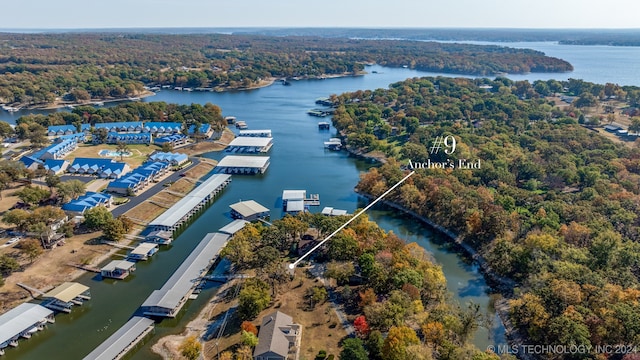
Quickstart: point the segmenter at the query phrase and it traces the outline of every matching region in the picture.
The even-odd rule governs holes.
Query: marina
[[[46,323],[54,323],[54,312],[40,305],[29,303],[23,303],[0,316],[0,355],[4,355],[4,349],[10,346],[13,347],[18,347],[18,341],[21,337],[26,339],[30,338],[32,333],[44,329]]]
[[[250,137],[242,136],[234,139],[229,144],[226,150],[227,152],[236,153],[266,153],[270,150],[273,145],[273,138],[269,137]]]

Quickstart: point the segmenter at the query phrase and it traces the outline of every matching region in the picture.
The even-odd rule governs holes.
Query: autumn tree
[[[414,330],[405,326],[395,326],[390,328],[387,338],[385,339],[382,351],[385,359],[394,360],[403,360],[408,359],[407,350],[408,346],[421,344]]]
[[[243,321],[241,324],[241,330],[251,333],[252,333],[257,336],[258,334],[258,330],[256,326],[252,323],[249,321]]]
[[[359,315],[354,321],[354,327],[356,331],[356,335],[360,338],[365,338],[369,335],[370,329],[365,316],[363,315]]]
[[[202,344],[200,343],[195,335],[193,335],[186,338],[181,344],[179,348],[180,354],[189,360],[197,360],[200,356],[202,348]]]

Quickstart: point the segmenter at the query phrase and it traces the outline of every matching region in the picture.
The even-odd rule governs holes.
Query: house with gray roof
[[[258,340],[258,344],[255,348],[253,356],[253,360],[297,360],[299,356],[299,351],[301,338],[302,326],[294,323],[292,317],[279,311],[277,311],[264,317],[259,331]]]

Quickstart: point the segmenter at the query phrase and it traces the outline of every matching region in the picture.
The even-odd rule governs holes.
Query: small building
[[[148,122],[144,124],[142,131],[148,133],[159,136],[162,135],[168,135],[180,133],[184,124],[177,122]]]
[[[128,133],[141,132],[143,129],[143,122],[110,122],[108,123],[98,123],[94,124],[94,129],[103,129],[101,128],[107,129],[108,132],[121,132]]]
[[[119,143],[132,144],[151,144],[153,137],[151,133],[124,133],[110,132],[107,134],[106,143],[109,144],[115,144]]]
[[[18,341],[20,337],[26,338],[30,338],[32,334],[40,330],[43,330],[45,325],[49,322],[54,323],[54,312],[40,305],[29,303],[23,303],[1,315],[0,316],[0,355],[4,355],[4,349],[9,346],[15,347],[18,346]]]
[[[55,136],[59,136],[75,134],[79,133],[77,127],[74,125],[52,125],[54,126],[49,126],[47,131],[47,135],[52,137]],[[86,134],[90,133],[91,128],[90,124],[81,124],[80,134],[81,132]]]
[[[122,260],[113,260],[101,269],[101,276],[107,278],[123,279],[130,275],[135,269],[135,263],[130,261]]]
[[[287,360],[289,359],[298,360],[300,344],[302,332],[302,326],[294,323],[292,317],[279,311],[273,313],[263,317],[258,337],[258,344],[255,348],[253,355],[253,360]]]
[[[324,215],[329,216],[335,216],[348,215],[347,211],[346,210],[336,209],[332,207],[326,207],[320,212]]]
[[[305,208],[304,203],[306,196],[306,190],[284,190],[282,195],[283,211],[290,213],[294,213],[303,212]]]
[[[319,122],[318,125],[319,129],[322,130],[329,130],[330,128],[330,123],[326,122]]]
[[[86,192],[85,194],[67,203],[62,206],[62,210],[72,215],[82,215],[86,211],[95,207],[100,206],[110,207],[112,203],[112,196],[108,194],[103,193],[91,192]]]
[[[273,144],[273,139],[268,137],[237,137],[229,143],[228,147],[226,151],[230,152],[247,153],[264,153],[268,152],[271,148]]]
[[[261,174],[265,173],[270,164],[270,157],[266,156],[242,156],[228,155],[219,162],[217,166],[218,171],[229,174]]]
[[[156,136],[154,140],[154,144],[161,146],[165,144],[169,144],[173,147],[176,147],[187,143],[188,137],[182,134],[172,134],[174,135],[170,135],[159,137]]]
[[[242,137],[272,137],[272,131],[269,129],[265,129],[261,130],[243,130],[239,131],[239,136]]]
[[[173,238],[173,233],[170,231],[161,230],[157,230],[150,233],[145,237],[145,241],[157,244],[164,245],[168,245],[172,242]]]
[[[168,170],[169,164],[161,162],[149,162],[142,165],[131,172],[123,176],[119,179],[113,181],[107,186],[107,191],[126,195],[134,194],[148,185],[152,182],[157,181],[159,177],[165,174]]]
[[[249,200],[247,201],[243,201],[230,205],[232,218],[236,219],[240,219],[248,221],[252,221],[263,218],[266,218],[270,216],[270,212],[269,209],[260,204],[253,200]]]
[[[188,162],[190,160],[186,154],[169,152],[156,152],[149,156],[149,161],[161,162],[165,162],[170,164],[173,166],[180,166]]]
[[[330,150],[332,150],[336,151],[341,150],[342,146],[342,143],[340,139],[338,138],[330,138],[329,141],[324,142],[324,147]]]
[[[44,162],[44,167],[50,174],[57,175],[64,173],[69,165],[69,162],[65,160],[46,159]]]
[[[219,232],[223,234],[228,234],[226,235],[232,236],[236,233],[242,229],[248,224],[251,222],[245,220],[239,219],[237,219],[219,229]]]
[[[93,175],[102,178],[118,179],[119,178],[130,171],[129,165],[123,162],[118,162],[112,159],[92,158],[75,158],[72,163],[67,169],[67,172],[74,174],[87,175]]]
[[[43,160],[48,159],[61,159],[71,152],[77,148],[77,142],[71,139],[65,139],[61,141],[53,144],[38,151],[31,155],[34,158]]]
[[[146,260],[153,255],[158,251],[158,244],[153,242],[145,242],[141,243],[129,253],[128,258],[129,259],[137,261],[142,260]]]
[[[39,159],[32,156],[22,156],[19,161],[23,163],[24,164],[26,169],[32,170],[36,170],[37,169],[44,164],[42,160]]]
[[[43,295],[44,300],[42,305],[53,310],[70,313],[73,305],[82,305],[85,300],[89,300],[91,299],[88,287],[79,283],[73,282],[66,282]]]

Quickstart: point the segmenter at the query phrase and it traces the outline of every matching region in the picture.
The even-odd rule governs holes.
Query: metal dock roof
[[[23,332],[40,323],[53,314],[54,312],[38,304],[27,303],[23,303],[0,316],[0,345],[14,338]]]
[[[43,295],[46,298],[54,298],[61,301],[65,302],[69,302],[80,295],[89,290],[89,287],[75,282],[66,282]]]
[[[152,221],[148,226],[165,226],[169,227],[173,226],[192,210],[196,206],[215,190],[230,179],[230,175],[222,174],[216,174],[206,180],[186,196],[180,200],[169,209]]]
[[[228,147],[265,147],[272,143],[273,139],[266,137],[237,137],[229,143]]]
[[[222,228],[219,231],[226,234],[233,235],[240,230],[250,223],[251,222],[249,222],[245,220],[239,219],[233,221]]]
[[[141,243],[129,253],[132,255],[147,256],[150,251],[156,248],[158,248],[158,244],[146,242],[142,243]]]
[[[268,137],[272,137],[272,131],[269,129],[262,129],[260,130],[240,130],[239,135],[241,137],[261,136]]]
[[[230,167],[253,168],[263,168],[268,164],[270,157],[266,156],[242,156],[228,155],[223,158],[217,165],[219,167]]]
[[[145,301],[141,307],[157,307],[171,309],[175,309],[189,292],[201,274],[209,265],[212,260],[224,246],[226,242],[230,237],[229,235],[216,232],[207,234],[163,286],[160,290],[155,290]]]
[[[148,318],[135,316],[137,317],[133,317],[118,330],[90,353],[83,358],[86,360],[113,360],[121,357],[131,345],[139,341],[139,338],[149,331],[154,324],[154,321]]]
[[[269,212],[269,209],[260,204],[253,200],[249,200],[247,201],[243,201],[230,205],[231,210],[232,209],[244,217],[249,217],[253,215],[262,213]]]

